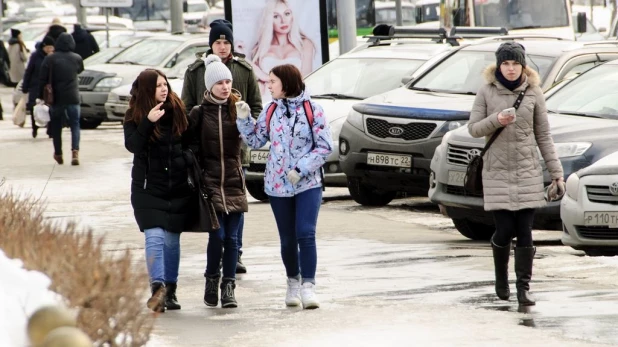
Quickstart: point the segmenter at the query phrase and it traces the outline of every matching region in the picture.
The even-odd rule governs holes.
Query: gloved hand
[[[559,200],[562,198],[566,191],[565,184],[563,178],[558,178],[560,179],[554,179],[550,185],[545,189],[545,200],[549,202]]]
[[[236,104],[237,117],[241,119],[246,119],[249,117],[250,113],[250,108],[248,104],[246,102],[242,101],[237,101]]]
[[[300,181],[301,177],[299,172],[295,169],[290,171],[287,173],[287,179],[294,185],[295,185]]]

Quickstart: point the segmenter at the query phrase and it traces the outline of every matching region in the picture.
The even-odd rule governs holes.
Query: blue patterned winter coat
[[[265,172],[265,193],[270,196],[279,197],[292,197],[305,191],[322,186],[320,170],[326,159],[333,150],[330,129],[323,110],[321,106],[311,101],[308,92],[303,92],[299,97],[288,99],[274,99],[277,107],[270,120],[270,134],[268,133],[266,123],[266,115],[268,106],[264,108],[256,121],[250,117],[246,119],[237,119],[237,125],[243,139],[247,145],[255,149],[262,148],[269,140],[271,144]],[[310,101],[312,106],[314,117],[312,130],[302,104],[306,100]],[[287,173],[296,168],[300,170],[301,180],[295,185],[288,181]],[[289,119],[287,115],[289,111]]]

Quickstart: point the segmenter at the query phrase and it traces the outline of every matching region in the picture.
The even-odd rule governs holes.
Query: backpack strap
[[[267,109],[266,116],[266,130],[268,135],[270,131],[270,122],[273,115],[277,107],[277,105],[275,102],[271,102]]]
[[[310,102],[311,101],[305,100],[303,103],[304,110],[310,126],[312,129],[313,125],[314,119],[313,109]]]

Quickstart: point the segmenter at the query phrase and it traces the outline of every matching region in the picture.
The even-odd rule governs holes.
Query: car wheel
[[[247,190],[251,196],[257,200],[262,201],[266,201],[268,200],[268,196],[264,191],[264,185],[263,181],[254,181],[252,182],[246,182],[246,186]]]
[[[84,118],[80,118],[80,128],[83,129],[96,129],[102,122],[102,120],[98,119]]]
[[[495,226],[471,221],[467,219],[452,219],[455,226],[458,231],[464,236],[470,239],[475,240],[489,240],[495,231]]]
[[[397,192],[379,191],[372,187],[361,183],[358,179],[354,179],[348,178],[348,189],[351,195],[355,202],[364,206],[384,206],[391,202],[396,196]]]

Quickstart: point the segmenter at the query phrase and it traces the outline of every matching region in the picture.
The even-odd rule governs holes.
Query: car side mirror
[[[577,33],[586,33],[587,31],[587,16],[585,12],[578,12],[577,15]]]
[[[599,27],[598,30],[599,33],[605,33],[607,32],[607,28],[605,27]]]
[[[410,75],[406,76],[404,76],[401,81],[403,85],[406,85],[411,82],[414,78]]]

